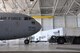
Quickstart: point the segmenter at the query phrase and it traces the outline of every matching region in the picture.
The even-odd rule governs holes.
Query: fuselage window
[[[11,20],[20,20],[20,17],[12,17]]]
[[[8,18],[6,17],[0,17],[0,20],[6,20]]]
[[[21,20],[21,18],[19,17],[8,17],[8,20]]]

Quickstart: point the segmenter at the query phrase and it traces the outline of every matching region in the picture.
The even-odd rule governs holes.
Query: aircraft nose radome
[[[37,30],[38,32],[41,28],[41,26],[39,22],[37,26]]]

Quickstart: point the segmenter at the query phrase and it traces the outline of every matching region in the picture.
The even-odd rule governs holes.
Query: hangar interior
[[[80,27],[80,0],[0,0],[0,12],[5,12],[3,13],[7,12],[16,13],[20,13],[31,16],[41,24],[42,26],[41,30],[39,32],[45,31],[57,28],[62,28],[69,27],[73,28],[74,27]],[[10,45],[15,44],[25,44],[23,43],[24,39],[24,38],[20,39],[12,40],[7,40],[1,41],[0,45],[1,43],[1,45],[4,44],[2,45],[6,44]],[[40,35],[39,33],[37,36]]]
[[[25,14],[31,16],[37,20],[42,26],[42,27],[41,31],[50,30],[51,29],[63,27],[80,27],[80,13],[79,15],[80,11],[80,1],[78,0],[0,0],[0,12],[4,12],[5,14],[5,12],[20,13]]]

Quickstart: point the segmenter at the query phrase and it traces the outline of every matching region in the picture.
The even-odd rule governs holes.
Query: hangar
[[[58,53],[62,52],[60,53],[65,52],[63,53],[72,52],[80,52],[79,49],[80,51],[80,47],[79,45],[75,45],[67,43],[68,44],[59,45],[56,43],[49,43],[48,40],[53,34],[54,36],[57,30],[58,33],[58,31],[62,32],[62,31],[64,32],[64,30],[61,29],[68,28],[69,28],[67,32],[67,34],[77,36],[76,34],[80,35],[79,33],[80,29],[79,31],[80,23],[80,0],[0,0],[0,13],[18,13],[30,16],[38,22],[39,22],[42,27],[41,28],[39,32],[35,34],[34,34],[31,36],[29,38],[31,42],[29,45],[25,45],[24,42],[24,40],[25,38],[16,39],[12,40],[1,40],[0,43],[0,52],[5,52],[3,51],[9,52],[7,51],[11,52],[14,51],[16,53],[16,51],[20,53],[20,52],[22,53],[23,51],[26,52],[31,52],[29,51],[37,53],[42,52],[54,53],[54,52]],[[2,22],[1,20],[6,18],[2,16],[4,16],[5,15],[1,16],[0,14],[0,22]],[[64,34],[64,33],[60,33],[60,34],[56,34],[56,36],[62,34]],[[16,19],[20,18],[19,17],[15,17],[15,20]],[[78,28],[79,29],[74,29],[74,28]],[[34,22],[31,23],[35,24]],[[10,17],[13,18],[14,18],[14,17]],[[34,27],[29,27],[32,28]],[[33,30],[35,29],[30,29]],[[8,14],[7,16],[9,16]],[[7,28],[6,30],[8,30]],[[39,43],[36,43],[37,42]]]

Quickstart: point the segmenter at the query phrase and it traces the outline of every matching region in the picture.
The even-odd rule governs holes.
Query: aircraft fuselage
[[[5,40],[14,39],[21,38],[28,37],[36,33],[40,30],[41,26],[38,22],[31,17],[21,14],[9,13],[0,13],[0,40]]]

